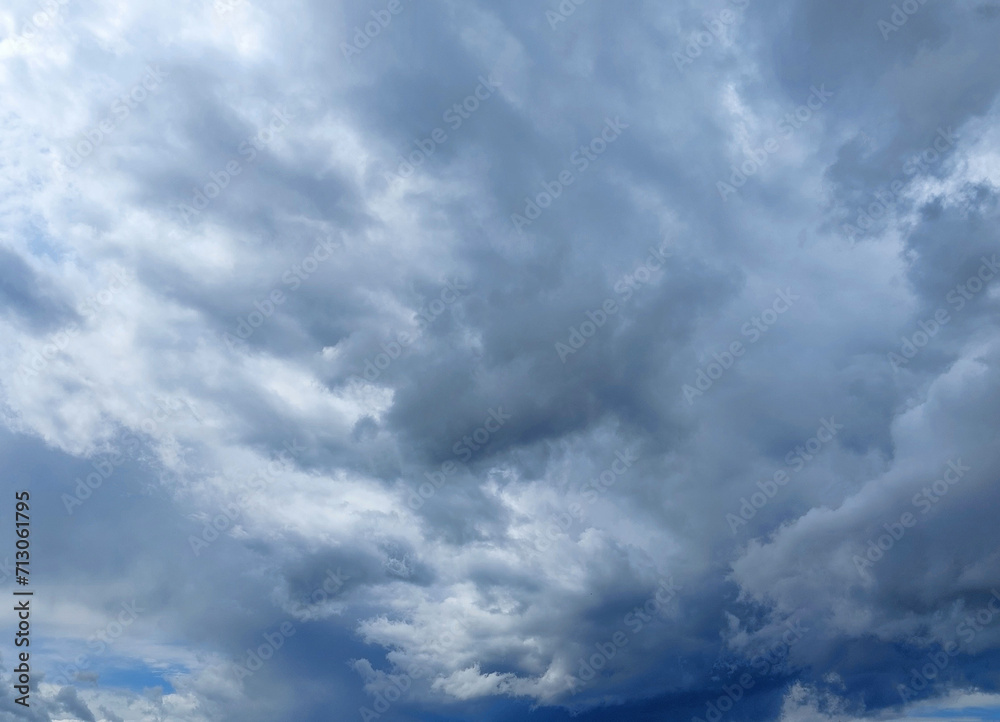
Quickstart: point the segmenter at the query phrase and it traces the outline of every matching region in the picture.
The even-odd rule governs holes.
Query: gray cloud
[[[48,571],[37,592],[50,600],[34,655],[38,705],[25,719],[327,720],[331,708],[388,719],[569,719],[681,719],[848,720],[995,708],[997,632],[990,622],[959,629],[1000,587],[993,535],[997,390],[997,113],[996,4],[739,0],[622,8],[604,3],[310,3],[278,8],[250,0],[220,6],[60,6],[57,20],[25,42],[3,41],[5,235],[1,279],[3,452],[11,488],[29,488],[38,506],[33,551]],[[959,647],[928,684],[916,690],[913,672],[952,642]],[[934,486],[957,459],[969,469],[957,483]],[[24,3],[10,11],[17,31],[38,8]],[[622,127],[614,140],[595,141],[610,118]],[[141,609],[126,626],[115,619],[126,603]],[[667,604],[656,601],[666,579],[677,588]],[[163,81],[139,94],[151,66]],[[0,716],[23,713],[3,697]],[[82,138],[95,146],[76,164]]]

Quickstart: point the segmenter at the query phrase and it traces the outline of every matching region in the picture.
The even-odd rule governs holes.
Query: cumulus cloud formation
[[[272,4],[251,0],[164,4],[17,0],[0,11],[0,159],[0,430],[8,543],[0,553],[0,578],[10,591],[31,589],[30,708],[18,688],[17,614],[2,616],[0,720],[204,721],[525,719],[758,721],[994,718],[1000,708],[1000,536],[994,518],[1000,499],[1000,98],[1000,5],[994,0],[644,2],[389,0]],[[31,584],[17,582],[14,493],[29,492]]]

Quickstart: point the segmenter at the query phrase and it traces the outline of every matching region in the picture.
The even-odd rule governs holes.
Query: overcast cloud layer
[[[334,720],[809,720],[1000,719],[1000,335],[1000,4],[995,0],[731,0],[652,2],[443,0],[131,3],[16,0],[0,9],[0,380],[4,588],[13,586],[12,493],[32,493],[33,706],[17,706],[12,686],[14,613],[0,614],[0,721],[311,722]]]

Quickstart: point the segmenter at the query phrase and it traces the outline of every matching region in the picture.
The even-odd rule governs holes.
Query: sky
[[[31,589],[30,707],[19,703],[15,611],[0,613],[0,722],[549,721],[847,722],[1000,720],[1000,261],[1000,3],[995,0],[636,0],[420,0],[95,2],[12,0],[0,12],[0,504],[2,593]],[[30,581],[16,582],[15,493],[30,495]]]

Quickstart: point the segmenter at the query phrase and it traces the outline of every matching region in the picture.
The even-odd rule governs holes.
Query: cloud
[[[31,490],[38,597],[48,599],[33,654],[38,704],[27,719],[327,720],[331,708],[392,719],[519,719],[530,710],[549,719],[700,717],[715,707],[727,719],[865,719],[924,711],[965,694],[992,708],[1000,627],[978,619],[1000,584],[994,529],[998,372],[997,316],[998,82],[995,4],[927,3],[895,20],[891,3],[756,0],[620,7],[595,3],[247,3],[172,6],[63,3],[43,25],[38,4],[20,2],[1,15],[4,115],[0,270],[0,440],[11,488]],[[22,713],[3,697],[0,716]]]

